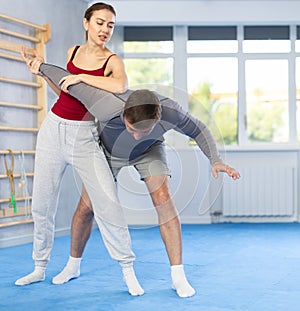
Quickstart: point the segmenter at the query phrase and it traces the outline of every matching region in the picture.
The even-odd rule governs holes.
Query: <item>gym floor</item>
[[[41,310],[46,310],[149,311],[171,310],[176,311],[234,311],[299,311],[300,283],[300,223],[256,224],[231,224],[196,225],[182,225],[183,243],[183,257],[186,275],[188,279],[197,292],[195,296],[187,299],[179,298],[171,287],[170,268],[158,227],[138,228],[131,228],[133,249],[137,257],[135,264],[136,274],[145,291],[143,296],[133,297],[128,294],[119,265],[110,258],[103,244],[98,230],[94,230],[85,251],[81,266],[81,276],[63,285],[53,285],[50,280],[62,269],[68,258],[70,240],[69,236],[56,238],[47,272],[45,281],[22,287],[15,286],[13,281],[33,270],[33,262],[31,258],[32,244],[0,249],[1,267],[0,298],[0,310]]]

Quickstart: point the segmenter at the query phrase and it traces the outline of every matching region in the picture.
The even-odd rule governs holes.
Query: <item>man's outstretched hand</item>
[[[219,178],[218,177],[219,172],[223,172],[228,173],[226,174],[234,180],[241,178],[240,177],[240,173],[233,168],[226,164],[221,162],[215,162],[212,167],[212,173],[215,178]]]

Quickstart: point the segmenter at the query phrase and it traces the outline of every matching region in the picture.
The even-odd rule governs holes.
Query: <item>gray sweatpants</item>
[[[34,223],[34,232],[33,255],[36,266],[46,266],[49,261],[54,239],[55,217],[57,209],[58,197],[61,180],[67,166],[71,165],[78,174],[85,186],[91,200],[96,221],[99,227],[104,242],[111,257],[121,263],[133,261],[135,256],[131,249],[131,242],[129,233],[122,208],[119,202],[114,181],[103,151],[98,143],[99,137],[96,123],[92,121],[77,121],[62,119],[50,111],[43,123],[38,134],[36,150],[35,171],[33,190],[32,211]]]

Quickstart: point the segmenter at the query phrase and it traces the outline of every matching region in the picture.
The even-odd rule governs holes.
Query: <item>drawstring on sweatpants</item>
[[[64,134],[63,132],[64,140],[64,144],[65,146],[67,142],[66,139],[66,125],[64,123],[60,122],[58,122],[58,131],[59,143],[61,140],[61,126],[65,127],[64,128]]]

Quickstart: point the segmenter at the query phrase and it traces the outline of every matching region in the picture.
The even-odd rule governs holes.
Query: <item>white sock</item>
[[[21,286],[28,285],[32,283],[43,281],[45,280],[45,273],[46,267],[40,266],[35,266],[35,268],[33,272],[19,279],[15,282],[15,285]]]
[[[63,284],[67,282],[72,279],[76,278],[80,276],[80,266],[82,258],[75,258],[71,256],[69,256],[69,258],[68,262],[62,271],[52,279],[52,283],[58,285]]]
[[[122,269],[124,282],[125,282],[128,288],[129,293],[133,296],[139,296],[144,294],[144,290],[143,289],[140,285],[137,279],[134,271],[133,266],[129,266],[125,267],[123,265]]]
[[[171,268],[172,285],[173,289],[175,289],[178,295],[179,296],[183,298],[190,297],[194,295],[195,291],[192,287],[187,280],[184,272],[183,265],[172,265]]]

